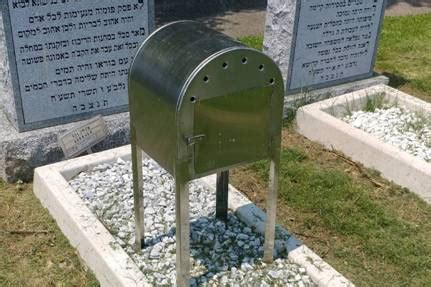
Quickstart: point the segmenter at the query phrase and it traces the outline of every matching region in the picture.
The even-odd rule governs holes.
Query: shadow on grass
[[[402,76],[398,74],[395,74],[387,72],[383,72],[382,74],[387,77],[389,78],[389,86],[393,87],[394,88],[399,88],[409,83],[411,81]]]

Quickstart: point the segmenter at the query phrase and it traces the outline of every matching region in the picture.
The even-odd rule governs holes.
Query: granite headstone
[[[277,0],[269,0],[264,45],[265,52],[269,55],[279,64],[286,82],[286,92],[290,95],[307,93],[314,90],[309,101],[314,101],[333,96],[379,83],[387,83],[387,78],[380,76],[375,77],[373,70],[381,27],[384,14],[385,0],[291,0],[287,1]]]
[[[31,180],[34,168],[46,164],[62,160],[64,156],[57,142],[58,135],[71,130],[82,124],[80,121],[103,114],[110,134],[104,141],[94,147],[94,152],[127,144],[129,139],[128,98],[127,86],[128,70],[133,56],[140,44],[154,29],[154,0],[0,0],[1,17],[0,24],[0,178],[7,181]]]
[[[138,0],[98,0],[94,1],[80,0],[69,1],[49,0],[10,0],[3,2],[3,20],[6,33],[6,38],[13,91],[13,95],[4,95],[14,99],[6,101],[5,109],[8,116],[20,131],[56,125],[86,118],[99,114],[107,115],[127,110],[128,99],[127,88],[128,68],[137,49],[152,28],[148,1]]]

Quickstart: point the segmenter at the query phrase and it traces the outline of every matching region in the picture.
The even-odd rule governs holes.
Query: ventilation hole
[[[227,64],[229,63],[225,62],[222,64],[222,68],[224,69],[227,69],[229,65]]]
[[[195,103],[196,101],[196,97],[192,96],[190,99],[191,104],[192,103]]]
[[[261,64],[258,69],[260,70],[258,71],[264,71],[264,66],[265,65]]]
[[[207,83],[209,82],[209,76],[205,76],[203,79],[204,82]]]
[[[273,78],[272,77],[269,81],[270,84],[274,84],[275,83],[275,79]]]
[[[243,57],[242,60],[242,64],[246,64],[248,61],[247,57]]]

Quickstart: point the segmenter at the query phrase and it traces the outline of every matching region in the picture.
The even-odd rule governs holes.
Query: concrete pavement
[[[188,19],[201,21],[205,23],[209,26],[234,37],[239,37],[249,35],[263,35],[265,26],[266,4],[266,0],[251,0],[247,1],[241,0],[232,1],[224,0],[217,0],[222,3],[218,5],[209,6],[204,2],[197,0],[187,1],[187,6],[183,4],[174,5],[175,2],[170,1],[169,4],[162,2],[156,2],[157,20],[158,25],[181,19]],[[387,8],[385,14],[387,16],[393,16],[414,15],[424,13],[431,13],[431,0],[388,0]]]

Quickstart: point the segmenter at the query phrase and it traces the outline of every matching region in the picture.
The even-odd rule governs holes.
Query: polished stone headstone
[[[32,180],[33,168],[65,159],[58,142],[58,135],[72,130],[81,125],[79,121],[98,115],[104,115],[109,134],[105,140],[95,146],[94,151],[100,151],[120,146],[129,143],[129,129],[127,81],[127,73],[132,57],[140,44],[154,29],[154,0],[6,0],[0,0],[1,15],[0,20],[0,179],[11,182],[19,180]]]
[[[2,10],[8,54],[8,61],[13,93],[5,95],[4,107],[9,118],[20,131],[30,130],[79,120],[101,114],[106,115],[126,111],[128,104],[127,82],[128,70],[134,55],[142,41],[149,35],[154,23],[151,0],[125,0],[67,1],[47,0],[33,1],[3,0]]]
[[[385,0],[294,0],[290,1],[276,0],[269,0],[265,34],[264,49],[279,65],[286,81],[286,88],[287,94],[294,94],[307,92],[318,89],[325,89],[325,93],[331,96],[331,88],[336,86],[349,88],[349,82],[352,86],[363,88],[370,84],[380,83],[388,81],[383,77],[372,78],[375,74],[373,70],[378,42],[384,11]],[[343,92],[344,88],[335,88],[333,97]]]

